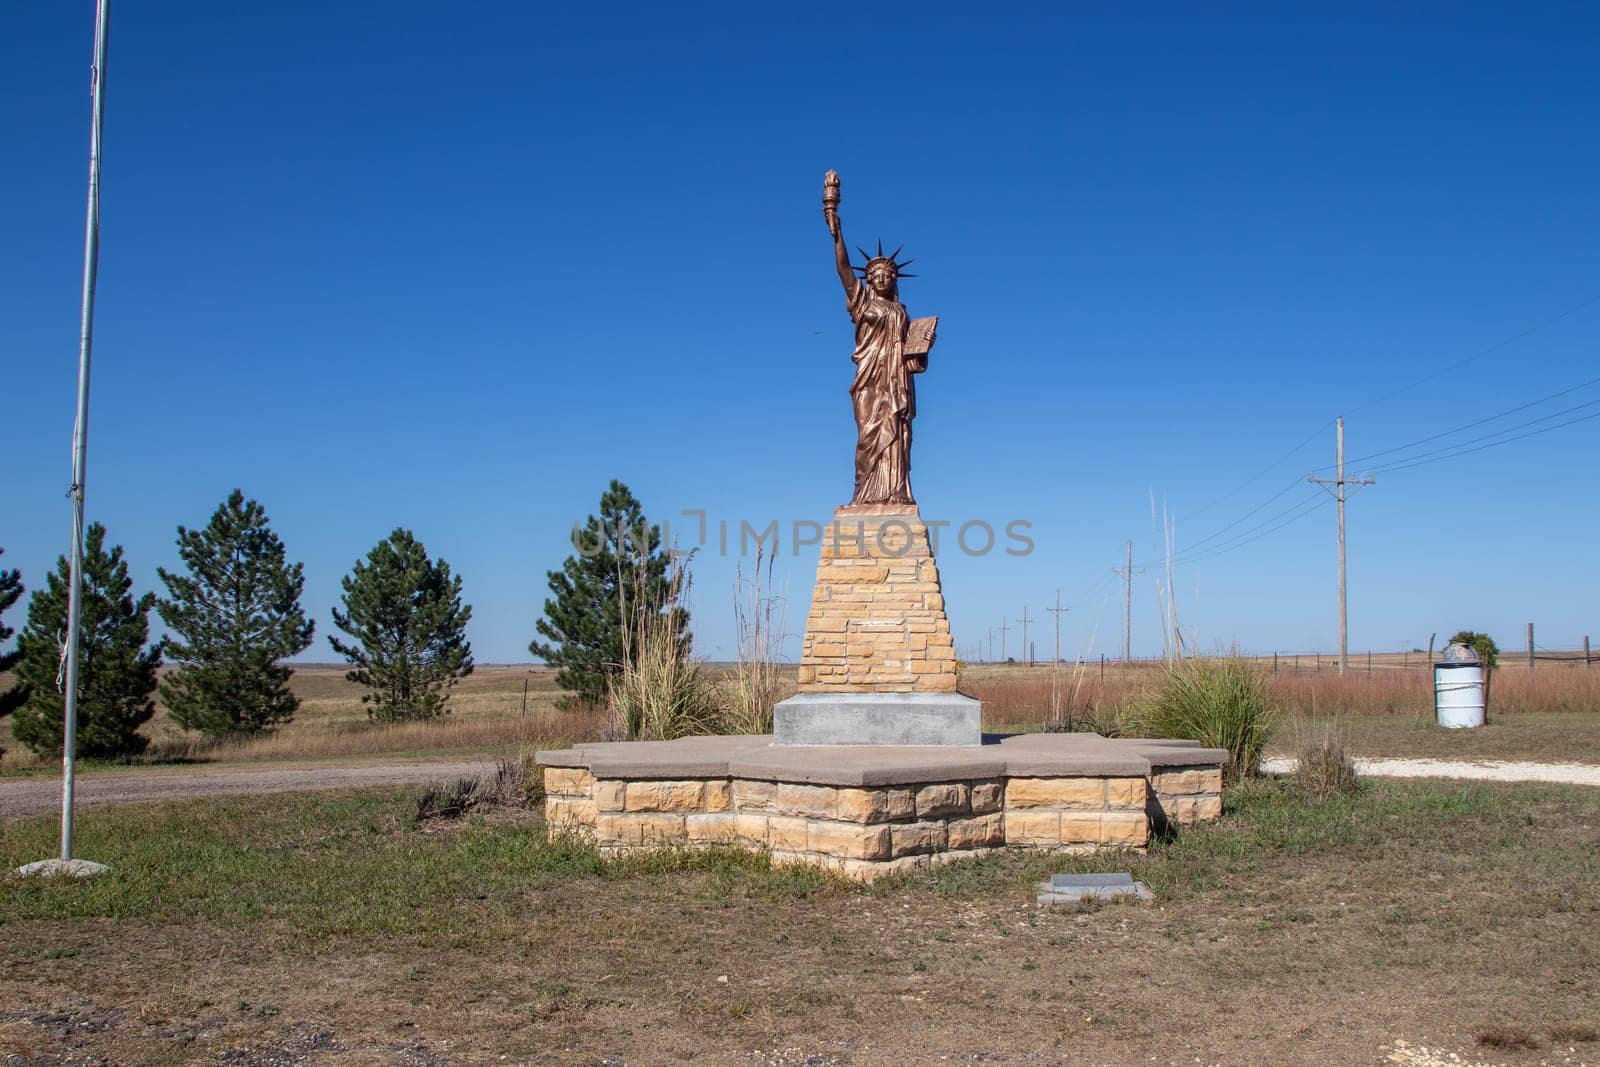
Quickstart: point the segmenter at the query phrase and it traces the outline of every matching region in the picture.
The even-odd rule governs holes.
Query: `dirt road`
[[[79,773],[75,796],[79,804],[111,804],[220,795],[257,794],[427,782],[494,773],[494,762],[471,761],[240,770],[170,770],[143,772]],[[60,806],[61,783],[58,775],[0,782],[0,818],[30,815],[55,810]]]

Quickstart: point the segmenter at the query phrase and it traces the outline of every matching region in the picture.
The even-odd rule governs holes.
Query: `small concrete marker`
[[[93,877],[108,872],[109,868],[105,865],[82,859],[62,860],[58,858],[33,862],[16,868],[14,873],[20,877],[38,877],[45,878],[64,877],[82,879]]]
[[[1107,901],[1130,896],[1142,901],[1154,900],[1154,894],[1142,883],[1133,880],[1129,872],[1104,874],[1055,874],[1049,882],[1040,883],[1036,905],[1075,904],[1088,898]]]

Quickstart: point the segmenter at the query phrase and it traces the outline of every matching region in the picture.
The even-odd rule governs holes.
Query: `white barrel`
[[[1467,645],[1451,644],[1434,666],[1436,721],[1443,728],[1475,728],[1485,725],[1485,708],[1483,670],[1477,656]]]

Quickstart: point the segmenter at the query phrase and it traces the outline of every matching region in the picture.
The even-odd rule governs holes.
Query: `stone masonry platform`
[[[1143,849],[1151,837],[1221,815],[1223,751],[1180,741],[1108,739],[1095,734],[1052,733],[989,737],[980,745],[905,746],[901,745],[774,746],[770,735],[693,737],[675,741],[590,743],[536,754],[544,772],[549,826],[586,834],[608,855],[661,847],[739,847],[769,851],[776,861],[817,864],[861,880],[1008,847],[1078,850],[1112,847]]]

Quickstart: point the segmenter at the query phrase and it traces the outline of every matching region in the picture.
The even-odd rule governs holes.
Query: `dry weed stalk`
[[[772,731],[774,704],[788,695],[790,686],[783,674],[779,660],[783,633],[782,602],[771,594],[772,571],[776,553],[767,554],[765,540],[758,541],[752,576],[747,580],[741,565],[736,571],[734,602],[739,662],[725,685],[727,710],[724,732],[736,734],[766,734]]]
[[[683,607],[687,597],[690,581],[687,563],[693,551],[685,555],[673,552],[671,577],[659,602],[649,593],[633,604],[627,601],[628,584],[621,580],[620,568],[627,564],[619,559],[619,610],[622,633],[623,661],[607,687],[613,731],[625,740],[668,740],[691,735],[717,732],[717,710],[712,687],[700,663],[690,656]],[[645,559],[631,562],[638,572],[632,589],[648,589],[650,584],[644,580]]]

